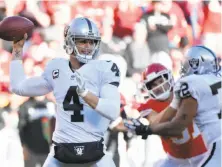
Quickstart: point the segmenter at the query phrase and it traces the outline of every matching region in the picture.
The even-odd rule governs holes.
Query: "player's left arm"
[[[186,97],[188,98],[181,99],[181,103],[174,118],[170,121],[158,124],[151,124],[150,127],[149,127],[153,134],[157,134],[163,136],[176,136],[181,135],[182,131],[186,128],[191,124],[196,114],[198,105],[196,99],[195,99],[192,97]],[[169,107],[165,110],[170,110],[171,107]]]
[[[83,99],[96,111],[105,117],[113,121],[117,119],[120,113],[120,94],[117,87],[108,83],[101,88],[100,97],[95,96],[94,94],[89,91]]]
[[[91,92],[86,89],[85,86],[84,80],[78,72],[75,72],[78,85],[77,90],[78,95],[82,97],[86,103],[94,109],[99,113],[108,119],[112,120],[113,121],[117,119],[120,114],[120,94],[118,88],[120,80],[119,70],[115,63],[106,62],[109,63],[107,64],[103,64],[109,67],[109,64],[113,65],[109,68],[105,67],[107,71],[102,72],[102,80],[99,97],[98,97]]]

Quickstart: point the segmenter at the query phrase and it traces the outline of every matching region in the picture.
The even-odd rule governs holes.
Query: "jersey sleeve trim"
[[[110,82],[112,83],[108,83],[117,87],[119,87],[119,82]]]

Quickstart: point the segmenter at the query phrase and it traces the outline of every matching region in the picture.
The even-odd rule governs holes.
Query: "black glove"
[[[152,133],[152,131],[148,125],[144,125],[138,120],[140,119],[128,119],[124,121],[124,124],[127,128],[136,132],[136,135],[141,135],[142,137],[142,139],[147,139],[148,135],[151,135]]]

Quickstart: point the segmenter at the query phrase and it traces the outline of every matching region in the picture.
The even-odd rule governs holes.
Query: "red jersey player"
[[[149,94],[150,98],[147,102],[139,106],[138,111],[142,112],[149,111],[147,118],[151,124],[159,123],[165,121],[163,115],[161,115],[161,111],[163,111],[171,102],[173,98],[173,91],[172,91],[174,83],[173,77],[170,70],[166,69],[162,64],[155,63],[148,66],[143,73],[144,83],[145,88]],[[197,166],[203,158],[207,152],[207,149],[205,145],[204,140],[196,124],[192,123],[185,129],[181,135],[174,137],[161,137],[163,147],[169,158],[163,161],[162,166],[167,167],[176,167],[180,166],[187,167]]]

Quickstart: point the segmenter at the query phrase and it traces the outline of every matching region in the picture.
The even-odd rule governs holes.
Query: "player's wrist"
[[[86,89],[79,91],[77,87],[77,94],[81,97],[83,98],[84,97],[88,94],[89,90],[88,92],[88,89]]]
[[[141,125],[140,127],[136,129],[136,133],[137,135],[141,135],[142,137],[142,139],[147,139],[148,136],[153,134],[153,132],[149,125]]]
[[[145,140],[146,140],[148,136],[153,134],[153,133],[149,126],[148,127],[148,128],[145,134],[143,136],[142,134],[142,139]]]

